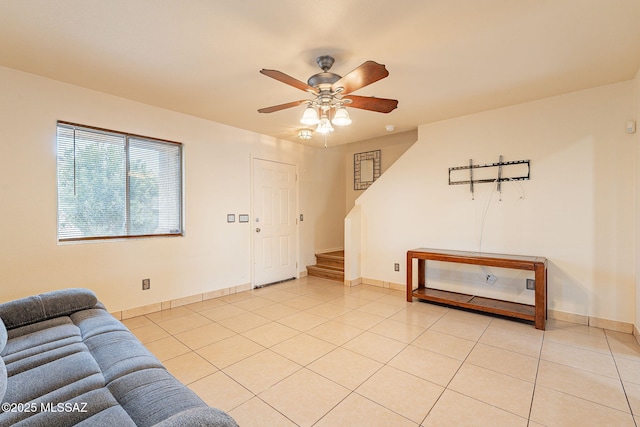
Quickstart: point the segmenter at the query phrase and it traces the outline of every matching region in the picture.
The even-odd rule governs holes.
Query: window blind
[[[58,121],[57,132],[58,239],[64,241],[153,236],[182,235],[182,144],[89,127]]]

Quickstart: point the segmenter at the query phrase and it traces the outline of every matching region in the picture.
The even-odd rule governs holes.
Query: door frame
[[[294,249],[296,268],[295,278],[300,278],[300,241],[299,202],[299,165],[297,164],[279,160],[274,160],[261,156],[251,155],[250,176],[250,223],[249,232],[251,233],[250,242],[251,251],[250,258],[251,289],[256,288],[255,266],[255,253],[256,249],[255,240],[256,235],[255,231],[256,225],[255,219],[254,192],[255,177],[254,172],[256,161],[261,161],[288,165],[294,167],[296,176],[295,189],[295,235],[293,240],[295,245]]]

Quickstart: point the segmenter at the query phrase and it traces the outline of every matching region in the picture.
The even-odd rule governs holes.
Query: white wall
[[[313,225],[314,248],[316,252],[325,252],[342,249],[344,242],[344,211],[345,195],[343,187],[345,172],[342,161],[343,157],[343,145],[327,148],[316,149],[317,154],[314,158],[315,179],[310,182],[306,196],[309,202],[315,203],[316,198],[323,198],[330,194],[330,202],[324,203],[313,213],[313,218],[305,213],[304,220],[309,225]],[[308,258],[309,262],[305,263],[303,267],[316,264],[315,253]]]
[[[635,145],[636,151],[635,161],[636,163],[636,178],[635,201],[635,252],[634,254],[635,264],[635,331],[637,340],[640,344],[640,262],[638,262],[638,256],[640,253],[640,129],[637,128],[640,123],[640,69],[634,80],[634,99],[635,115],[629,119],[636,121]]]
[[[226,224],[226,213],[250,213],[251,158],[256,157],[296,164],[299,172],[299,210],[305,217],[299,228],[299,270],[304,271],[306,265],[315,263],[314,254],[317,248],[342,246],[344,192],[331,190],[344,187],[343,154],[275,139],[196,118],[9,69],[0,67],[0,121],[3,131],[0,144],[0,301],[67,287],[87,287],[95,291],[111,312],[251,283],[251,224]],[[61,120],[176,141],[184,143],[185,171],[185,236],[178,238],[159,238],[58,245],[56,231],[56,120]],[[337,221],[322,213],[338,205]],[[151,278],[151,290],[141,292],[142,278]]]
[[[635,308],[634,234],[635,138],[625,133],[625,123],[634,115],[632,82],[625,82],[420,126],[418,140],[356,203],[361,206],[362,240],[362,258],[361,277],[404,284],[406,250],[418,247],[470,250],[480,250],[490,252],[545,256],[549,259],[548,308],[563,312],[633,323]],[[533,292],[524,290],[524,273],[476,267],[473,271],[448,265],[441,270],[430,265],[429,272],[432,285],[528,302],[533,300]],[[468,185],[448,186],[448,168],[468,164],[469,158],[480,164],[496,162],[501,154],[505,160],[531,159],[531,180],[520,183],[504,183],[501,202],[492,184],[478,184],[472,201]],[[498,275],[498,282],[492,287],[481,282],[486,272]],[[395,261],[403,266],[398,274],[393,271]],[[462,279],[462,284],[454,286],[452,279]]]
[[[370,139],[349,144],[344,146],[345,156],[344,164],[345,176],[345,190],[346,198],[345,215],[349,213],[354,206],[357,198],[364,193],[364,190],[354,190],[354,155],[358,153],[377,150],[381,150],[381,174],[391,167],[396,160],[412,145],[416,142],[417,138],[417,129],[415,130],[389,134],[382,137]]]

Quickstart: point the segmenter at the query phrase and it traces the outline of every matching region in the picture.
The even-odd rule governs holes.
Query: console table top
[[[545,257],[504,254],[500,254],[484,252],[472,251],[448,250],[444,249],[422,248],[419,248],[408,251],[414,255],[418,255],[422,254],[426,255],[441,256],[444,258],[475,259],[492,259],[506,261],[514,261],[536,263],[546,263],[547,259]]]

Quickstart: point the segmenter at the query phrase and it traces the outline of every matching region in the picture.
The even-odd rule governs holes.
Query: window
[[[57,131],[58,241],[70,241],[115,238],[182,235],[182,144],[62,122],[58,122]]]

